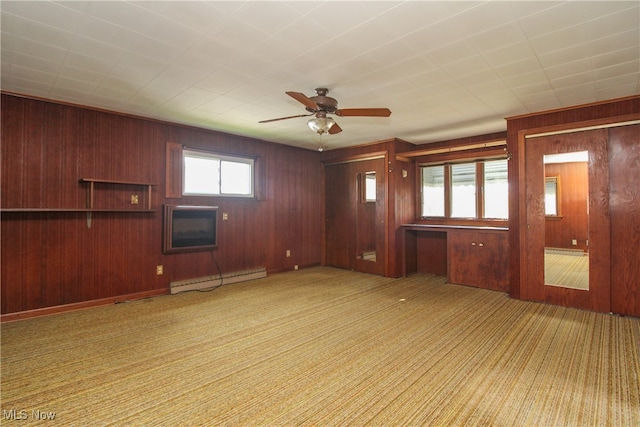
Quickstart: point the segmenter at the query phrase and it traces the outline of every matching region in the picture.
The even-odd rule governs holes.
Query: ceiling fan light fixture
[[[308,125],[311,130],[321,135],[328,133],[331,128],[335,123],[334,119],[324,116],[326,117],[314,117],[308,121]]]

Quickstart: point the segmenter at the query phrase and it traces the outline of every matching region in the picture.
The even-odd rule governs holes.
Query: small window
[[[221,196],[254,197],[254,159],[235,157],[194,150],[183,150],[183,195]]]
[[[554,176],[545,177],[545,216],[559,216],[558,205],[558,177]]]
[[[444,174],[445,168],[443,164],[438,166],[427,166],[421,168],[422,194],[422,200],[421,215],[424,217],[445,217],[445,185]]]
[[[376,202],[376,172],[366,172],[364,175],[364,202]]]

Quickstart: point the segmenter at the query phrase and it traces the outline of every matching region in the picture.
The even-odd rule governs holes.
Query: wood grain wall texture
[[[610,129],[609,134],[610,189],[611,241],[612,258],[611,263],[612,305],[618,313],[640,316],[640,252],[638,248],[640,244],[640,125]]]
[[[636,232],[640,227],[638,215],[638,194],[631,189],[638,189],[638,137],[640,125],[608,129],[608,144],[609,158],[611,210],[610,226],[611,232],[611,311],[624,315],[640,316],[640,275],[638,253],[637,249],[640,244],[640,238]],[[524,171],[519,163],[519,134],[526,132],[550,132],[640,119],[640,95],[582,106],[510,118],[507,119],[507,146],[513,160],[509,164],[509,200],[520,200],[524,195],[520,194],[519,181],[525,177]],[[511,297],[520,298],[520,290],[522,285],[520,253],[522,233],[520,221],[520,211],[526,207],[521,203],[510,203],[509,220]],[[623,269],[625,273],[621,275],[619,269]]]
[[[321,263],[321,166],[319,153],[247,138],[2,94],[2,162],[0,207],[5,208],[29,208],[82,209],[87,207],[87,185],[79,179],[89,178],[152,183],[152,213],[94,212],[88,228],[86,212],[2,212],[1,245],[1,310],[3,314],[168,289],[171,281],[217,274],[233,272],[262,267],[271,273]],[[188,147],[257,158],[262,170],[264,196],[260,200],[202,197],[165,198],[165,153],[167,141],[177,142]],[[219,222],[219,247],[216,251],[166,255],[162,253],[162,208],[164,204],[212,205],[227,213],[229,220]],[[96,202],[117,209],[129,190],[120,186],[96,190]],[[163,265],[164,275],[156,275],[157,265]]]

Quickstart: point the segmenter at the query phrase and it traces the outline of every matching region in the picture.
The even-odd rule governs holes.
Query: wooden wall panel
[[[422,231],[417,233],[417,272],[441,275],[446,276],[447,272],[448,253],[447,246],[447,232],[434,231]]]
[[[352,214],[345,216],[345,212],[354,212],[355,196],[355,187],[344,184],[350,182],[353,169],[350,163],[325,165],[325,215],[326,229],[324,239],[326,240],[323,264],[346,269],[355,269],[355,257],[351,256],[350,249],[355,246],[355,221]]]
[[[130,295],[143,295],[152,292],[168,292],[171,281],[217,274],[263,267],[270,273],[319,264],[321,260],[321,164],[318,152],[210,131],[2,94],[2,154],[0,207],[5,208],[62,208],[81,209],[86,207],[88,184],[79,182],[81,178],[104,179],[152,183],[152,213],[93,212],[89,228],[85,212],[2,212],[1,268],[2,314],[13,313]],[[263,195],[260,200],[206,197],[165,198],[166,141],[210,151],[259,158],[263,168]],[[178,201],[182,204],[212,205],[229,214],[229,220],[220,222],[218,248],[211,252],[166,255],[162,253],[162,205]],[[130,207],[129,194],[141,193],[142,189],[124,186],[97,186],[96,202],[112,208]],[[156,275],[156,265],[164,265],[164,275]],[[285,249],[291,250],[291,257],[285,257]]]
[[[640,245],[640,125],[635,125],[609,129],[610,194],[611,234],[611,286],[612,294],[611,303],[613,312],[628,315],[640,317],[640,253],[638,249]]]
[[[523,238],[526,224],[523,220],[526,206],[523,202],[521,181],[524,182],[524,164],[520,161],[523,135],[544,132],[559,131],[640,119],[640,95],[616,100],[606,101],[594,104],[507,118],[507,147],[512,159],[509,163],[509,195],[510,201],[509,220],[510,276],[511,288],[510,295],[515,298],[521,298],[520,294],[523,283],[521,251],[524,244]],[[611,251],[612,260],[622,250],[612,242]],[[638,247],[639,241],[627,241],[623,245],[628,248]],[[631,307],[638,304],[638,292],[632,295],[634,299],[628,303]],[[615,160],[609,164],[609,168],[612,172],[618,167]],[[612,222],[611,227],[616,227]]]

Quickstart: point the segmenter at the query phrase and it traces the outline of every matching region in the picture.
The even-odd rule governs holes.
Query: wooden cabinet
[[[497,231],[453,230],[448,232],[448,282],[467,285],[488,289],[509,292],[509,263],[508,236],[506,232]]]

